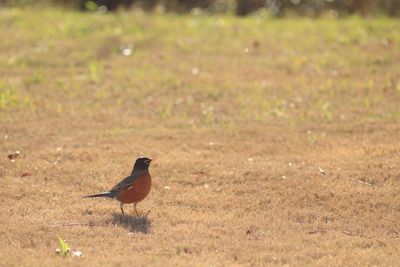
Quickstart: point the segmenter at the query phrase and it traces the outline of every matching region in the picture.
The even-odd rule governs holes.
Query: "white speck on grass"
[[[122,50],[122,54],[125,56],[130,56],[132,53],[132,48],[125,48]]]
[[[191,72],[193,76],[194,75],[198,75],[199,73],[199,69],[197,68],[192,68]]]
[[[83,257],[83,255],[81,251],[74,251],[72,254],[73,257]]]

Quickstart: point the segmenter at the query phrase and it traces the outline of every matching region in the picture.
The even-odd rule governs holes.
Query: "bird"
[[[123,207],[124,204],[129,204],[133,203],[135,212],[139,218],[139,214],[136,208],[137,204],[141,201],[146,198],[149,193],[151,189],[152,181],[151,176],[148,169],[149,169],[150,164],[153,159],[146,157],[138,157],[135,162],[131,174],[125,178],[113,187],[110,191],[84,196],[84,198],[95,198],[99,197],[110,198],[120,201],[120,206],[123,216],[125,215]]]

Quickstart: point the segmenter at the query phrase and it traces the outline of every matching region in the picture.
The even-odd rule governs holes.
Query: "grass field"
[[[86,14],[54,9],[40,10],[1,9],[0,14],[0,246],[0,266],[143,266],[150,265],[239,266],[243,265],[400,266],[400,21],[381,18],[363,20],[355,17],[342,20],[293,18],[280,20],[256,16],[240,19],[228,16],[152,15],[136,12],[117,14]],[[137,206],[142,214],[152,210],[146,218],[137,219],[131,207],[126,207],[127,217],[121,217],[118,202],[104,199],[82,199],[81,196],[107,190],[130,173],[134,159],[141,154],[157,158],[150,169],[154,185],[148,198]],[[66,239],[72,251],[80,250],[84,257],[56,256],[55,249],[59,247],[57,236]],[[13,160],[6,157],[20,150],[20,155]]]

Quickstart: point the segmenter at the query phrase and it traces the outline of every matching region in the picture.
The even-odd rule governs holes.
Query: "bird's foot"
[[[143,217],[147,217],[147,216],[151,211],[150,209]]]
[[[140,214],[138,213],[136,213],[138,219],[142,219],[146,218],[148,214],[149,214],[151,210],[149,210],[144,216],[140,216]]]

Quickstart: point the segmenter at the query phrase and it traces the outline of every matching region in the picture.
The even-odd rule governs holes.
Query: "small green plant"
[[[329,121],[333,119],[332,118],[331,105],[329,102],[325,102],[325,104],[324,102],[321,108],[322,114],[322,116],[323,118]]]
[[[365,97],[364,100],[364,107],[367,109],[369,109],[371,106],[370,98],[369,97]]]
[[[169,118],[172,114],[173,110],[172,112],[172,105],[167,103],[168,104],[166,104],[162,106],[158,109],[158,114],[161,118],[166,119],[164,118]]]
[[[20,99],[18,95],[14,92],[14,90],[7,89],[3,87],[0,87],[0,110],[5,109],[5,108],[10,106],[14,106],[18,103]]]
[[[99,80],[99,70],[97,62],[93,61],[92,60],[89,64],[90,78],[90,79],[92,82],[97,83]]]
[[[400,80],[397,84],[396,89],[397,92],[400,96]]]
[[[314,133],[311,131],[307,131],[307,141],[311,144],[313,144],[317,142],[318,138],[318,136]]]
[[[34,73],[25,79],[23,81],[24,85],[29,88],[31,86],[35,84],[39,84],[40,83],[44,80],[42,74],[40,72],[36,72]]]
[[[67,243],[60,237],[58,237],[59,242],[61,249],[59,250],[59,254],[65,257],[69,253],[70,249]],[[58,253],[58,250],[57,251]]]

